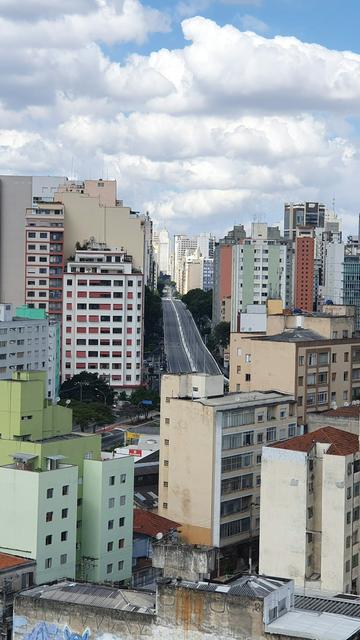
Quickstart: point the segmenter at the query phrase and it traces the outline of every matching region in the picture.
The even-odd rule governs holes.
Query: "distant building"
[[[325,411],[331,408],[333,402],[340,407],[346,402],[360,399],[360,338],[354,335],[355,324],[353,307],[330,305],[323,307],[323,312],[309,314],[277,310],[274,314],[251,314],[251,325],[244,322],[243,331],[231,334],[230,351],[230,390],[247,392],[272,389],[293,395],[297,398],[297,409],[298,423],[304,426],[307,422],[307,414],[313,411]]]
[[[0,553],[0,600],[1,604],[0,609],[0,637],[5,640],[11,638],[13,617],[13,602],[16,593],[29,587],[32,587],[34,583],[34,576],[36,564],[34,560],[14,556],[3,553]]]
[[[324,427],[312,432],[263,449],[261,479],[260,534],[260,572],[278,572],[294,580],[296,585],[305,589],[318,589],[340,593],[358,593],[360,586],[359,579],[360,467],[359,436],[331,427]]]
[[[299,227],[325,228],[326,209],[325,205],[317,202],[301,202],[299,203],[285,203],[284,208],[284,237],[288,239],[295,240],[296,234],[296,229]]]
[[[155,255],[155,259],[157,264],[159,274],[170,275],[171,271],[170,259],[171,249],[169,233],[165,228],[157,232],[154,232],[153,239]]]
[[[131,457],[101,461],[101,436],[72,433],[72,411],[65,407],[44,401],[46,380],[43,372],[16,372],[11,380],[0,381],[0,412],[2,416],[0,447],[0,493],[2,497],[0,536],[0,548],[7,554],[29,558],[37,562],[34,581],[39,584],[65,577],[104,582],[118,583],[131,578],[132,521],[133,513],[133,461]]]
[[[230,322],[231,316],[231,298],[232,276],[232,246],[239,243],[246,238],[246,232],[243,225],[237,225],[223,238],[216,244],[214,249],[213,286],[213,298],[212,321],[214,326],[221,321],[225,321]]]
[[[215,546],[222,548],[222,565],[248,564],[249,548],[253,546],[259,533],[258,507],[259,503],[261,452],[263,443],[285,439],[297,432],[295,402],[293,396],[274,392],[232,393],[223,395],[223,377],[200,374],[163,375],[161,389],[160,459],[159,474],[159,514],[182,524],[182,537],[186,543]]]
[[[135,268],[131,256],[116,248],[110,249],[105,245],[91,243],[87,249],[77,251],[73,260],[68,262],[66,269],[64,290],[65,300],[63,315],[63,326],[62,379],[67,379],[83,370],[93,372],[105,377],[112,387],[132,389],[141,386],[141,380],[143,349],[143,309],[144,299],[143,274]]]
[[[59,395],[60,379],[60,326],[57,321],[49,320],[44,310],[34,309],[25,306],[17,308],[13,316],[13,305],[4,303],[0,305],[0,380],[11,378],[15,371],[47,371],[47,398],[54,400]]]
[[[311,227],[297,227],[296,231],[295,248],[294,283],[294,307],[303,311],[310,312],[314,311],[314,273],[315,245],[314,232]]]

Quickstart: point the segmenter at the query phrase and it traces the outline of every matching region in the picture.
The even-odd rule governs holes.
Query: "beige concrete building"
[[[342,406],[344,403],[360,399],[360,338],[354,337],[354,308],[329,306],[320,314],[257,314],[258,322],[248,327],[244,319],[244,332],[231,334],[230,357],[230,391],[274,390],[294,395],[297,399],[298,406],[297,413],[299,424],[306,424],[308,412],[329,410],[333,406]]]
[[[258,537],[259,532],[259,510],[261,450],[263,444],[283,440],[297,433],[295,400],[293,396],[274,392],[260,392],[223,394],[223,376],[212,376],[201,374],[163,375],[161,390],[160,460],[159,477],[159,514],[181,523],[182,535],[186,542],[194,544],[205,544],[222,548],[223,556],[248,557],[249,539]]]
[[[352,433],[359,436],[360,430],[360,403],[357,401],[348,406],[338,407],[325,412],[316,412],[308,414],[307,431],[311,432],[315,431],[324,425],[329,426]]]
[[[359,556],[360,492],[360,460],[358,435],[350,434],[332,427],[325,427],[314,432],[263,448],[261,477],[260,538],[260,573],[276,573],[294,580],[297,585],[307,588],[339,592],[359,592]]]

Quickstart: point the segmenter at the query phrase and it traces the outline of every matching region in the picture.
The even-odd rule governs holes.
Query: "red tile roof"
[[[178,529],[181,525],[178,523],[158,515],[158,514],[140,509],[134,509],[134,518],[133,529],[134,533],[138,533],[150,536],[155,538],[157,533],[161,533],[165,534],[174,529]]]
[[[336,409],[332,409],[322,413],[323,416],[335,417],[339,417],[360,418],[360,406],[356,406],[340,407]]]
[[[328,426],[329,427],[323,427],[313,432],[292,438],[284,442],[279,442],[273,445],[275,447],[289,450],[298,451],[309,452],[315,443],[328,443],[331,445],[327,451],[328,454],[344,456],[359,452],[359,439],[357,435]]]
[[[35,562],[33,560],[26,558],[19,557],[4,553],[0,553],[0,571],[13,568],[13,567]]]

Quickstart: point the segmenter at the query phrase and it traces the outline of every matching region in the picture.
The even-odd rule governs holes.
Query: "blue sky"
[[[23,3],[0,0],[0,173],[51,174],[82,178],[108,176],[117,179],[119,197],[136,210],[149,211],[156,223],[174,233],[210,231],[220,236],[235,223],[249,224],[254,218],[280,224],[284,201],[321,200],[331,208],[334,199],[346,233],[354,232],[360,199],[360,41],[357,34],[360,21],[360,0],[150,0],[27,0]]]

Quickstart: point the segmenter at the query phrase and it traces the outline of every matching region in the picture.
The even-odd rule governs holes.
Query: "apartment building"
[[[279,229],[275,227],[269,227],[265,224],[252,223],[251,237],[232,247],[232,276],[231,299],[232,308],[231,315],[231,330],[236,332],[239,328],[239,321],[241,313],[245,311],[248,304],[264,304],[268,298],[280,298],[285,306],[289,306],[292,296],[292,244],[288,241],[281,238]]]
[[[64,250],[64,208],[62,204],[49,202],[38,202],[36,206],[26,210],[25,225],[25,302],[31,308],[44,309],[50,318],[62,323],[63,292]]]
[[[45,311],[32,309],[25,306],[16,309],[14,317],[12,304],[0,304],[0,380],[11,378],[14,371],[47,371],[47,398],[54,400],[58,395],[60,383],[59,371],[60,361],[60,335],[59,324],[55,321],[47,319]]]
[[[326,216],[326,209],[325,205],[317,202],[302,202],[298,203],[285,203],[284,208],[284,237],[295,241],[297,227],[303,227],[324,228]]]
[[[26,210],[32,207],[36,207],[38,201],[52,202],[60,184],[64,183],[66,179],[64,176],[26,176],[0,175],[0,212],[1,226],[0,249],[0,295],[2,301],[8,301],[15,306],[23,305],[25,297],[25,281],[24,277],[25,269],[24,242],[25,238],[24,219]]]
[[[324,427],[315,431],[263,449],[261,474],[260,539],[260,572],[276,572],[294,580],[296,585],[309,589],[319,589],[341,593],[359,593],[359,581],[360,469],[359,436],[331,427]]]
[[[194,255],[185,257],[183,260],[182,271],[181,288],[179,292],[184,295],[193,289],[201,289],[205,291],[211,290],[213,285],[213,258],[205,258],[201,256],[198,250]]]
[[[63,329],[64,335],[62,357],[62,378],[67,380],[84,369],[105,377],[111,386],[121,388],[135,388],[141,385],[143,344],[142,332],[144,295],[143,274],[134,267],[132,258],[122,250],[109,248],[105,245],[91,243],[88,249],[76,251],[74,260],[68,262],[64,278],[64,292]]]
[[[233,229],[227,233],[225,237],[221,239],[215,244],[214,251],[213,278],[213,297],[212,322],[214,326],[222,320],[230,322],[232,270],[232,245],[236,244],[246,238],[246,232],[243,225],[235,225]]]
[[[294,293],[294,307],[310,313],[314,310],[315,290],[315,239],[313,227],[297,227],[296,232],[295,246]]]
[[[259,534],[259,509],[261,452],[263,444],[289,438],[297,433],[295,400],[293,396],[275,392],[230,393],[224,396],[223,377],[201,374],[163,375],[161,389],[160,459],[159,468],[159,515],[181,523],[182,536],[186,542],[221,547],[224,557],[231,557],[235,563],[243,556],[247,557],[251,539],[256,539]]]
[[[0,547],[6,553],[36,560],[36,583],[43,583],[66,577],[71,579],[88,577],[92,581],[118,583],[131,578],[132,521],[133,513],[132,505],[134,464],[132,456],[102,461],[101,454],[101,436],[72,433],[72,413],[70,409],[44,401],[46,377],[42,372],[16,372],[11,380],[0,382],[0,411],[2,430],[0,442],[0,492],[2,496],[2,512],[0,532]]]
[[[341,406],[347,402],[360,399],[360,338],[354,337],[354,311],[353,307],[327,305],[322,313],[304,314],[293,313],[257,314],[258,324],[253,326],[252,330],[231,334],[230,359],[230,391],[246,391],[272,389],[294,395],[297,399],[297,409],[298,423],[306,426],[308,413],[314,411],[325,411],[331,408],[332,403]]]

